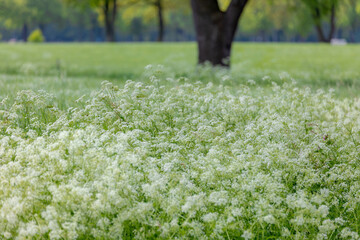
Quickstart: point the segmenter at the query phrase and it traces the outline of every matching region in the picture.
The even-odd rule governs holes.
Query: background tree
[[[43,33],[46,29],[45,28],[46,24],[53,23],[55,23],[60,24],[63,20],[63,6],[61,1],[59,0],[27,0],[27,3],[26,8],[27,8],[31,11],[32,15],[32,19],[30,20],[35,26],[32,27],[38,27]]]
[[[133,20],[137,21],[140,16],[145,21],[150,21],[156,18],[157,26],[158,30],[157,41],[163,41],[165,37],[166,14],[175,11],[179,12],[181,11],[185,11],[187,4],[188,0],[129,0],[125,0],[127,6],[123,12],[123,19],[129,22]]]
[[[239,20],[248,1],[249,0],[232,0],[229,4],[225,11],[221,9],[218,0],[191,0],[191,4],[197,37],[198,49],[198,62],[202,64],[209,61],[213,65],[230,66],[230,56],[232,43],[236,32]]]
[[[355,42],[356,40],[356,36],[359,32],[360,24],[360,1],[358,0],[343,0],[342,4],[340,4],[338,11],[337,24],[339,29],[338,30],[340,37],[347,36],[351,42]]]
[[[41,28],[47,41],[101,41],[115,39],[116,30],[116,40],[123,41],[153,41],[157,40],[180,41],[192,41],[196,38],[193,20],[189,15],[191,14],[190,0],[161,0],[161,14],[155,0],[117,0],[116,8],[113,9],[112,0],[107,1],[108,5],[106,9],[106,0],[0,0],[0,31],[3,41],[20,38],[26,41],[29,33],[36,28]],[[314,25],[313,12],[309,6],[319,6],[321,14],[320,28],[324,38],[328,38],[329,33],[333,31],[333,37],[343,38],[353,42],[360,41],[360,0],[338,0],[333,18],[331,16],[331,0],[255,0],[248,3],[242,19],[241,27],[235,37],[235,41],[314,41],[320,38]],[[217,0],[221,16],[225,15],[232,0]],[[335,30],[331,31],[330,18],[335,20]],[[116,12],[116,21],[111,22],[113,10]],[[62,4],[66,2],[71,4]]]
[[[26,6],[26,2],[21,1],[1,0],[0,3],[0,19],[4,24],[7,28],[17,28],[21,26],[22,26],[22,37],[23,41],[27,41],[29,16],[30,11],[24,6]]]
[[[76,41],[103,41],[105,36],[104,37],[103,25],[99,19],[99,14],[95,9],[88,7],[85,8],[69,7],[65,5],[64,12],[64,19],[61,24],[57,24],[56,28],[52,26],[53,33],[49,37],[60,37],[66,41],[70,41],[74,39]],[[55,39],[52,41],[56,41],[56,38]]]
[[[0,0],[0,18],[5,24],[9,28],[17,28],[22,27],[22,39],[26,43],[30,27],[39,27],[43,31],[46,23],[52,22],[56,22],[60,21],[62,12],[61,11],[61,2],[58,0]]]
[[[336,15],[337,9],[340,3],[340,0],[301,0],[309,10],[320,42],[325,42],[329,43],[334,36],[336,29]],[[325,33],[324,26],[323,22],[326,22],[328,29],[329,29],[328,34]]]
[[[293,17],[293,13],[289,11],[288,2],[287,0],[257,0],[248,2],[247,8],[242,17],[242,23],[236,38],[237,39],[248,36],[248,40],[253,41],[287,41],[294,40],[293,37],[297,35],[299,30],[304,28],[299,26],[298,25],[298,19]]]
[[[84,9],[90,7],[95,9],[100,12],[100,18],[104,24],[105,28],[106,41],[111,42],[116,42],[115,26],[117,15],[118,14],[119,2],[116,0],[63,0],[66,2],[71,5],[75,5],[80,7]]]

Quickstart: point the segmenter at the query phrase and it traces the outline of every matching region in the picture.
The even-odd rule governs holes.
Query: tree
[[[61,4],[59,0],[16,0],[18,1],[10,0],[0,0],[0,16],[5,23],[8,28],[17,28],[22,27],[22,38],[25,43],[28,37],[29,27],[36,25],[43,31],[45,23],[54,22],[58,22],[61,18],[61,11],[58,10],[61,9]]]
[[[105,24],[106,40],[109,42],[114,42],[116,41],[115,36],[115,24],[117,13],[117,0],[105,0],[101,1],[96,1],[103,5],[102,7],[103,11]]]
[[[164,37],[164,25],[163,8],[163,0],[155,0],[155,2],[153,3],[157,9],[158,17],[158,37],[157,41],[163,41]]]
[[[52,28],[53,32],[49,38],[49,40],[56,41],[56,38],[61,37],[61,40],[69,41],[70,39],[73,41],[93,41],[100,40],[104,39],[103,34],[103,27],[99,18],[99,14],[95,9],[88,7],[84,8],[74,7],[70,7],[65,5],[63,11],[63,16],[64,20],[59,24],[57,24],[59,28]]]
[[[343,0],[342,4],[339,6],[339,10],[337,14],[337,24],[341,29],[338,30],[344,30],[348,33],[349,39],[350,41],[355,42],[356,36],[359,30],[360,22],[360,0]]]
[[[45,25],[51,23],[60,23],[63,19],[62,10],[63,6],[60,0],[27,0],[27,5],[26,7],[30,10],[32,15],[32,19],[30,19],[31,23],[30,24],[36,25],[33,27],[37,27],[44,33],[45,29]]]
[[[117,0],[65,0],[68,4],[72,4],[80,7],[85,8],[89,7],[97,9],[102,15],[103,20],[105,27],[106,40],[109,42],[115,42],[116,40],[115,28],[115,24],[118,12],[119,4]]]
[[[230,64],[230,56],[232,44],[237,28],[239,20],[248,1],[249,0],[232,0],[226,10],[222,11],[217,0],[191,0],[191,4],[198,46],[198,61],[200,65],[206,62],[216,65],[228,67]]]
[[[26,6],[27,2],[21,1],[0,0],[0,13],[1,19],[4,23],[4,25],[8,28],[17,28],[21,26],[22,26],[22,38],[25,43],[27,41],[28,33],[28,23],[30,19],[31,12]]]
[[[127,6],[124,12],[123,17],[127,20],[132,20],[137,18],[141,16],[146,20],[156,18],[157,23],[158,33],[157,41],[162,42],[165,36],[165,12],[172,10],[182,11],[184,6],[187,4],[184,4],[184,0],[124,0]]]
[[[289,9],[287,0],[257,0],[255,1],[250,1],[247,6],[245,11],[242,17],[241,36],[251,36],[250,39],[257,41],[279,41],[287,39],[289,33],[294,34],[292,31],[297,27],[296,24],[297,19],[293,17],[293,15]]]
[[[146,3],[151,5],[154,7],[155,7],[157,13],[158,27],[158,36],[157,41],[161,41],[160,42],[164,40],[165,23],[164,22],[164,12],[163,14],[164,8],[164,0],[144,0]]]
[[[319,41],[329,43],[334,36],[336,29],[336,11],[339,4],[339,0],[301,0],[307,7],[310,11],[313,22],[314,22]],[[328,18],[328,22],[329,30],[328,34],[325,33],[323,24],[321,23],[327,18]]]

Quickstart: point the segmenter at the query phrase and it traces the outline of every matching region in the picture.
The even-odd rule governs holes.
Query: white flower
[[[202,218],[204,222],[211,222],[216,221],[218,214],[216,213],[209,213],[205,215],[202,217]]]
[[[245,230],[241,236],[243,238],[246,240],[252,239],[253,237],[253,235],[250,231],[246,230]]]
[[[209,202],[211,202],[218,206],[223,205],[225,205],[228,201],[228,196],[226,191],[220,191],[218,192],[212,192],[209,196]]]
[[[322,233],[328,233],[333,231],[337,228],[335,224],[334,224],[332,220],[328,219],[323,221],[321,226],[319,226],[319,231]]]
[[[329,207],[325,205],[321,205],[318,209],[318,210],[323,218],[325,218],[329,213]]]
[[[275,224],[276,220],[272,215],[268,215],[264,217],[264,221],[267,223],[271,224]]]
[[[6,239],[10,239],[12,236],[13,235],[9,232],[4,232],[3,235]]]
[[[346,222],[343,218],[339,217],[335,219],[335,223],[339,225],[344,225]]]
[[[186,202],[181,208],[184,213],[185,211],[185,213],[190,211],[190,209],[197,209],[203,206],[203,200],[204,194],[197,194],[199,195],[194,195],[186,198]]]
[[[242,216],[242,210],[239,208],[233,208],[231,211],[232,215],[235,217]]]
[[[359,234],[357,232],[351,231],[351,229],[347,227],[343,229],[340,234],[341,238],[346,239],[350,238],[351,239],[359,239]]]

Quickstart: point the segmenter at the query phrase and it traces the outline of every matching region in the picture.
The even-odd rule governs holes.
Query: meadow
[[[231,70],[195,67],[195,44],[88,44],[0,45],[0,239],[360,239],[360,114],[358,58],[359,46],[354,45],[344,46],[240,43],[235,45]]]
[[[38,89],[53,90],[70,89],[74,90],[85,89],[93,90],[98,88],[101,81],[106,80],[122,85],[127,79],[146,81],[142,76],[146,65],[164,65],[167,71],[175,77],[190,77],[194,73],[196,62],[196,43],[148,43],[138,44],[134,43],[112,44],[78,44],[46,44],[42,45],[0,44],[0,74],[2,74],[2,81],[7,87],[0,88],[0,97],[9,92],[21,89]],[[320,88],[325,89],[335,88],[335,95],[339,97],[358,97],[360,86],[359,55],[360,46],[356,45],[340,46],[333,46],[317,44],[283,44],[235,43],[232,59],[232,74],[236,80],[232,82],[237,85],[250,79],[255,80],[258,84],[263,85],[262,79],[266,76],[272,77],[277,82],[279,74],[287,73],[297,81],[299,85],[309,87],[315,90]],[[197,80],[210,81],[207,75],[204,79],[199,79],[199,74],[195,73]],[[211,81],[218,81],[213,77]]]

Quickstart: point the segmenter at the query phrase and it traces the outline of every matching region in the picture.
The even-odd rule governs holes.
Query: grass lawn
[[[114,82],[121,83],[128,79],[139,80],[144,71],[144,67],[149,64],[162,64],[171,72],[177,76],[187,76],[195,71],[196,59],[196,43],[132,43],[110,44],[82,44],[17,44],[13,45],[7,44],[0,44],[0,74],[7,75],[0,80],[11,88],[20,89],[24,87],[52,89],[58,90],[59,84],[55,82],[62,73],[62,80],[65,76],[67,83],[60,87],[73,89],[79,86],[80,90],[97,88],[102,80],[110,80]],[[340,46],[334,46],[318,44],[281,44],[235,43],[232,58],[232,73],[235,85],[253,78],[259,85],[264,83],[260,80],[265,76],[271,76],[275,82],[280,74],[286,72],[298,82],[300,86],[308,86],[313,89],[324,88],[334,88],[337,96],[344,97],[358,96],[360,88],[360,72],[358,68],[360,61],[358,54],[360,50],[360,46],[356,45]],[[1,96],[10,90],[5,87],[0,90]],[[12,86],[8,85],[10,80]]]

